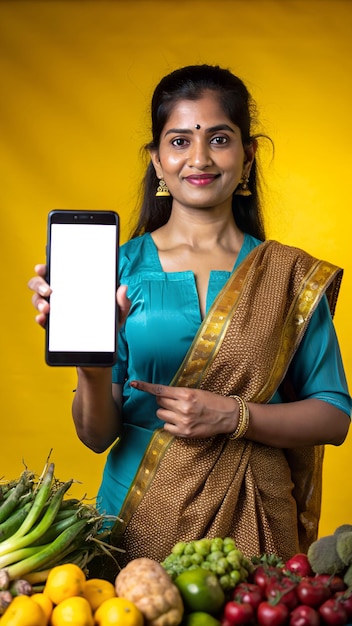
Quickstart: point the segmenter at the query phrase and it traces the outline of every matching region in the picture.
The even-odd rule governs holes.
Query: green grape
[[[231,566],[232,568],[237,570],[240,569],[242,560],[242,555],[240,551],[236,549],[237,550],[233,550],[229,553],[228,553],[226,557],[228,562]]]
[[[227,560],[225,556],[223,556],[216,561],[218,566],[219,572],[219,574],[221,569],[223,573],[224,574],[232,569],[231,568],[231,567]]]
[[[226,545],[230,545],[234,547],[232,548],[236,548],[236,546],[234,538],[230,537],[225,537],[223,540],[224,547]]]
[[[242,580],[241,574],[239,570],[232,570],[230,573],[231,584],[232,584],[234,588]]]
[[[205,559],[209,561],[212,562],[218,561],[220,558],[224,558],[224,555],[222,551],[218,550],[219,551],[212,551]]]
[[[190,542],[185,545],[184,552],[185,555],[191,555],[195,552],[193,542]]]
[[[175,544],[172,549],[172,554],[177,555],[181,555],[185,552],[184,551],[186,544],[185,542],[179,542]]]
[[[229,541],[224,540],[223,549],[224,554],[227,554],[234,550],[238,549],[237,548],[235,543],[234,540],[230,539]]]
[[[211,563],[210,561],[210,571],[214,573],[215,574],[217,574],[217,563],[216,561],[212,561]]]
[[[192,564],[191,555],[182,555],[180,558],[180,564],[185,568],[190,568],[188,567]]]
[[[222,576],[226,574],[229,569],[229,566],[227,561],[225,557],[223,557],[215,561],[216,565],[215,573],[219,576]]]
[[[196,552],[191,555],[190,554],[192,563],[199,565],[201,565],[202,564],[204,560],[202,555]]]
[[[223,539],[219,537],[217,537],[211,540],[211,552],[220,551],[222,551],[223,545]]]
[[[202,568],[206,570],[211,570],[212,563],[206,560],[205,559],[201,565]]]
[[[198,540],[194,541],[194,546],[195,552],[202,555],[202,556],[206,556],[210,553],[211,545],[211,540],[206,538],[205,538]]]
[[[229,574],[226,574],[219,577],[219,582],[221,586],[224,591],[227,591],[233,588],[235,588],[234,587],[233,583]]]

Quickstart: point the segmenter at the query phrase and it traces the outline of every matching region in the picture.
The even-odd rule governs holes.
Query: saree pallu
[[[123,521],[115,523],[111,535],[111,541],[126,551],[120,564],[143,555],[162,562],[177,541],[189,541],[200,537],[233,536],[238,547],[247,557],[273,552],[286,560],[296,552],[305,551],[317,535],[321,501],[321,479],[324,448],[319,446],[285,450],[262,445],[246,439],[232,440],[222,434],[201,440],[175,437],[160,428],[152,437],[119,515]],[[222,395],[238,394],[248,402],[267,403],[279,387],[283,388],[288,369],[314,311],[325,292],[333,316],[343,271],[334,265],[316,259],[297,248],[285,246],[274,241],[266,241],[253,250],[232,275],[212,305],[171,385],[200,388]]]

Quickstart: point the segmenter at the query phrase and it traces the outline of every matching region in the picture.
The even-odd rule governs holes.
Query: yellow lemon
[[[47,624],[49,624],[49,622],[52,612],[53,608],[53,604],[51,600],[48,595],[46,595],[43,593],[35,593],[31,595],[31,599],[39,604],[47,618]]]
[[[106,580],[97,578],[93,578],[86,581],[84,585],[83,593],[84,597],[88,600],[94,613],[101,604],[106,600],[111,598],[116,597],[115,587],[112,583]]]
[[[42,608],[29,596],[23,595],[21,596],[16,596],[12,601],[1,618],[1,626],[47,626],[47,618]]]
[[[125,598],[119,597],[115,597],[104,601],[96,611],[94,615],[95,622],[97,626],[143,626],[144,622],[144,618],[142,614],[135,604]]]
[[[70,597],[62,601],[56,606],[54,608],[52,613],[50,622],[51,626],[94,626],[94,620],[92,611],[89,602],[83,597],[77,596],[75,597]]]
[[[70,597],[77,596],[83,596],[83,591],[86,577],[82,569],[74,563],[67,563],[56,566],[50,570],[46,582],[43,593],[46,594],[55,605]]]

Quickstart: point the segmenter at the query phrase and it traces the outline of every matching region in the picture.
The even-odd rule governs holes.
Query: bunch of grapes
[[[221,538],[217,537],[212,539],[204,538],[187,542],[179,542],[175,544],[170,553],[161,564],[172,578],[174,580],[178,575],[186,570],[195,569],[200,567],[210,571],[216,575],[224,591],[234,589],[239,582],[246,580],[249,574],[253,569],[252,562],[246,558],[243,554],[236,546],[234,539],[229,537]]]

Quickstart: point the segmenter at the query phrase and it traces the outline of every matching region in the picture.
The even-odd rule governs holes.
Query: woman
[[[303,251],[265,240],[260,210],[256,164],[257,138],[252,132],[254,105],[244,83],[226,69],[202,65],[182,68],[163,78],[152,96],[152,141],[147,147],[150,157],[144,183],[144,198],[134,236],[121,248],[120,283],[117,298],[120,309],[119,358],[114,370],[78,368],[78,383],[73,405],[73,416],[78,436],[90,448],[100,454],[113,444],[108,456],[98,500],[102,512],[122,518],[112,529],[112,538],[126,549],[127,560],[141,555],[163,560],[175,542],[205,536],[232,535],[247,557],[269,551],[286,558],[307,547],[316,537],[320,509],[323,445],[342,445],[350,424],[351,403],[332,320],[342,271],[330,263],[318,261]],[[43,278],[45,266],[37,266],[38,276],[30,280],[38,322],[43,325],[50,307],[44,298],[51,293]]]

